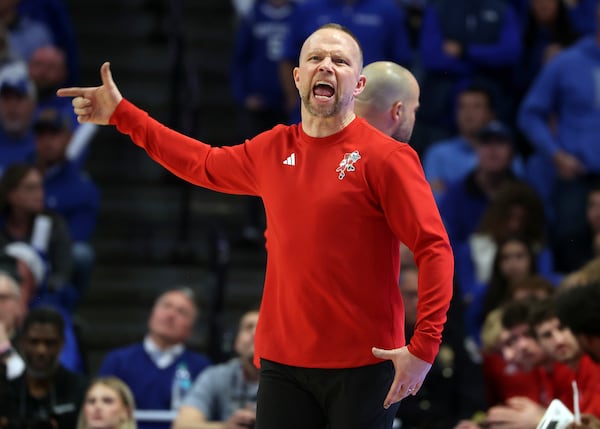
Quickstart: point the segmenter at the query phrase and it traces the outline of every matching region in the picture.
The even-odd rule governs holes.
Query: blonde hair
[[[600,282],[600,257],[595,257],[587,262],[587,263],[577,270],[566,275],[558,285],[558,290],[561,292],[572,287],[580,286],[589,283]]]
[[[489,313],[486,317],[481,330],[482,352],[485,353],[492,353],[498,351],[499,340],[502,329],[502,309],[496,308]]]
[[[135,408],[135,401],[132,393],[129,387],[119,378],[112,376],[95,378],[88,386],[84,399],[84,403],[90,390],[97,385],[102,385],[107,387],[117,393],[127,412],[127,419],[116,429],[137,429],[137,425],[133,415]],[[82,406],[78,419],[77,429],[90,429],[86,420],[84,410],[84,406]]]

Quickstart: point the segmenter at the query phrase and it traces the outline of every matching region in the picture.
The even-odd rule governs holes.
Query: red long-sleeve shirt
[[[414,252],[419,271],[418,318],[409,350],[417,357],[432,363],[437,353],[452,291],[453,259],[447,236],[417,156],[413,149],[386,136],[358,117],[341,131],[326,138],[313,138],[304,133],[301,126],[278,126],[238,146],[215,148],[166,128],[124,99],[110,119],[118,130],[128,135],[154,159],[178,176],[192,183],[221,192],[261,196],[264,203],[267,221],[266,233],[268,257],[260,318],[255,339],[256,357],[294,366],[320,368],[355,367],[380,362],[371,353],[372,346],[388,349],[404,346],[404,310],[397,282],[399,271],[399,243],[403,242]]]

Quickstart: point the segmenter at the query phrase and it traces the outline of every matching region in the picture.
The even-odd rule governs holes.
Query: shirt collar
[[[163,350],[159,348],[149,335],[145,337],[143,345],[144,345],[144,349],[158,368],[163,369],[169,366],[184,352],[184,348],[183,344],[178,344]]]

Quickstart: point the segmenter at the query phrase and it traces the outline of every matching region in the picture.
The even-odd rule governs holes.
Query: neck
[[[495,173],[486,172],[478,170],[475,176],[475,180],[481,188],[485,194],[489,197],[493,196],[497,191],[505,182],[508,175],[506,171]]]
[[[28,390],[31,395],[36,398],[40,398],[44,397],[48,395],[52,384],[52,376],[37,377],[27,374],[26,379]]]
[[[150,334],[150,338],[155,345],[161,350],[163,351],[172,347],[180,343],[174,343],[171,341],[167,339],[154,335]]]
[[[582,355],[583,354],[579,353],[571,359],[564,362],[567,366],[571,368],[572,370],[577,371],[579,366],[580,361],[582,357]]]
[[[302,107],[303,111],[302,120],[302,129],[308,136],[320,138],[330,136],[342,130],[354,120],[355,115],[352,111],[348,111],[346,114],[327,117],[321,117],[306,113],[304,106]]]
[[[8,217],[6,225],[9,232],[14,238],[26,237],[31,227],[31,218],[29,214],[25,212],[13,209],[10,213]]]

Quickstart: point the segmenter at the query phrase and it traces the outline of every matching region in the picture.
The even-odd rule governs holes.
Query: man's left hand
[[[394,363],[395,373],[393,382],[384,403],[384,408],[389,408],[392,404],[397,402],[410,395],[416,395],[432,365],[420,359],[410,353],[406,346],[400,348],[391,350],[386,350],[373,347],[372,352],[374,356],[380,359],[390,360]]]

